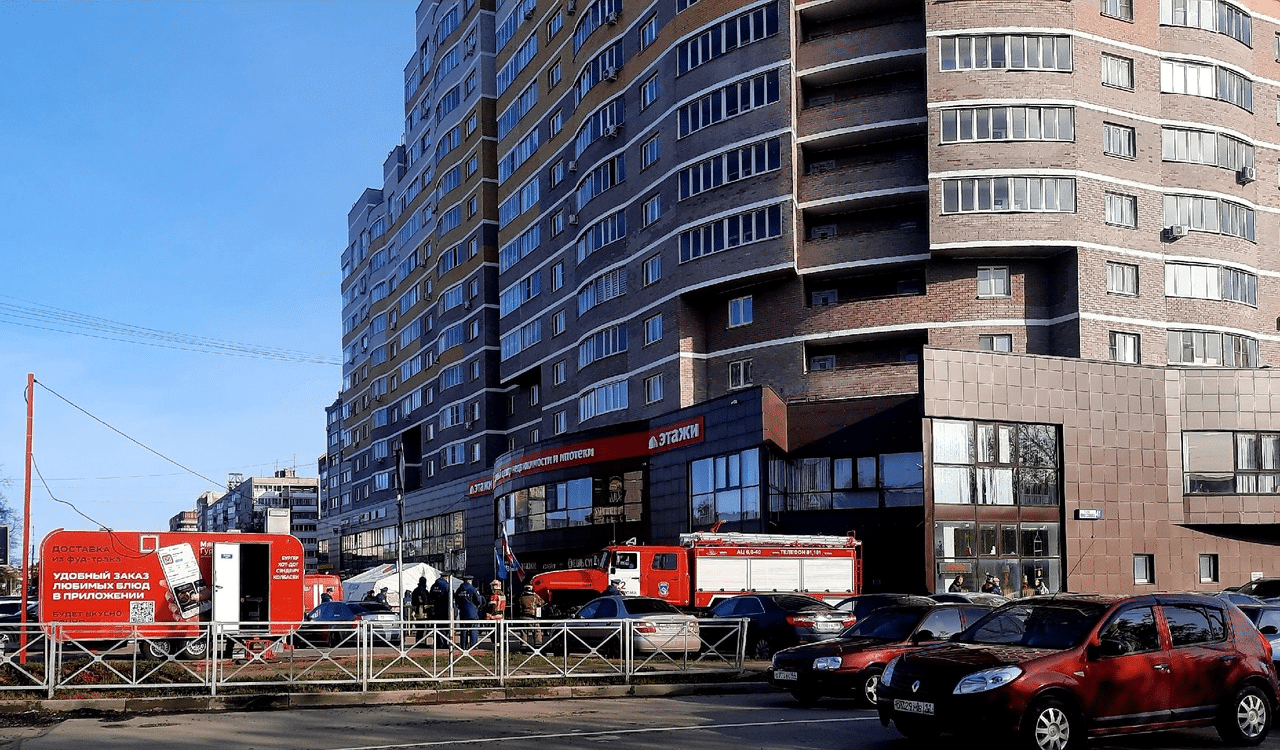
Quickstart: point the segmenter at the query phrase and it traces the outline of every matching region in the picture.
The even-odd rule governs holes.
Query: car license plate
[[[894,699],[893,705],[894,710],[906,713],[925,715],[934,715],[934,704],[931,702],[926,702],[898,699]]]
[[[777,680],[798,680],[798,673],[793,671],[783,670],[774,670],[774,678]]]
[[[816,632],[835,632],[840,630],[841,623],[837,622],[816,622],[814,628]]]

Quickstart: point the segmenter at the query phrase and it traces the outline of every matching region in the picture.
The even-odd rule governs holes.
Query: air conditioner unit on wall
[[[568,14],[571,15],[575,14],[577,9],[577,4],[575,0],[570,0],[567,5],[566,8]]]
[[[619,133],[619,125],[612,125],[605,129],[604,134],[607,137],[612,138],[616,138]]]
[[[1256,167],[1252,166],[1246,166],[1237,171],[1237,180],[1239,184],[1243,185],[1257,180],[1257,176]]]
[[[568,160],[567,167],[568,171],[573,172],[577,172],[577,165],[576,160]]]
[[[535,13],[533,8],[531,8],[525,12],[524,16],[525,20],[531,20],[534,16]]]
[[[567,220],[569,225],[578,225],[578,215],[575,213],[568,213]]]
[[[610,25],[616,25],[618,21],[619,17],[618,12],[614,11],[609,13],[605,18],[605,22]]]
[[[609,67],[604,70],[603,75],[604,80],[611,81],[616,81],[618,77],[618,70],[613,67]]]
[[[1187,236],[1189,229],[1186,225],[1175,225],[1164,228],[1162,235],[1166,241],[1172,241]]]

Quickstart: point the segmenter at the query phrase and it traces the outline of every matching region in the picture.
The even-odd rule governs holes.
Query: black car
[[[779,649],[835,637],[855,621],[852,615],[816,598],[795,594],[750,594],[731,597],[716,604],[710,611],[710,617],[728,619],[747,618],[746,655],[750,658],[767,659]],[[714,645],[723,638],[726,631],[711,624],[703,624],[704,640]],[[716,649],[723,652],[723,646]]]
[[[357,646],[356,632],[358,622],[371,620],[375,642],[398,642],[400,638],[399,617],[391,607],[378,601],[337,601],[322,603],[306,615],[295,639],[300,645],[315,646]]]
[[[1272,604],[1238,604],[1237,606],[1254,624],[1262,635],[1271,643],[1273,650],[1273,662],[1280,672],[1280,605]]]
[[[868,706],[874,707],[881,673],[891,660],[905,653],[949,638],[991,611],[991,606],[932,602],[880,608],[860,619],[837,638],[785,649],[774,655],[768,681],[776,688],[789,691],[801,703],[810,703],[824,696],[840,697],[855,696]]]
[[[1262,600],[1278,597],[1280,597],[1280,578],[1258,578],[1250,581],[1236,588],[1235,592],[1241,594],[1247,594]]]
[[[851,612],[856,618],[860,619],[881,608],[892,606],[907,605],[928,606],[934,603],[929,597],[917,595],[898,593],[885,593],[881,592],[857,595],[843,600],[835,605],[838,609]]]

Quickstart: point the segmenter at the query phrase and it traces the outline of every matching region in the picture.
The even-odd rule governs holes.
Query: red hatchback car
[[[1258,745],[1268,736],[1279,690],[1270,645],[1236,606],[1215,597],[1192,594],[1162,594],[1121,597],[1060,594],[1023,599],[994,610],[945,644],[900,656],[886,667],[877,690],[877,707],[882,724],[892,722],[907,737],[930,737],[941,732],[990,734],[1003,731],[1020,733],[1023,746],[1032,750],[1068,750],[1081,746],[1087,736],[1213,724],[1229,745]]]

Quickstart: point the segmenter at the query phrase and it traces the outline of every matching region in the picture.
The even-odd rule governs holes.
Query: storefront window
[[[923,505],[923,484],[922,453],[909,452],[852,458],[809,458],[793,460],[777,459],[769,461],[770,508],[775,511],[802,511]]]
[[[1051,425],[1029,424],[978,423],[966,421],[936,420],[933,424],[934,502],[944,504],[1056,506],[1061,504],[1059,484],[1059,451],[1057,428]]]
[[[503,495],[496,502],[498,522],[509,534],[568,527],[639,521],[643,512],[644,472],[636,471],[603,477],[590,477],[528,488]]]
[[[465,555],[465,515],[460,511],[404,522],[403,556],[406,562],[424,562],[449,570],[455,569],[457,561]],[[339,541],[342,570],[357,570],[388,562],[394,562],[397,558],[396,527],[393,525],[342,536]]]
[[[697,460],[690,463],[690,486],[694,526],[710,525],[718,521],[728,521],[732,522],[760,517],[760,479],[758,450],[754,448],[739,452]]]
[[[1247,432],[1183,432],[1184,493],[1189,494],[1280,494],[1280,434]]]
[[[941,521],[934,524],[935,592],[945,592],[957,586],[972,592],[987,591],[1013,597],[1030,595],[1039,591],[1049,593],[1061,590],[1061,525],[1057,523],[1036,523],[1006,524]],[[957,576],[965,577],[957,584]]]

